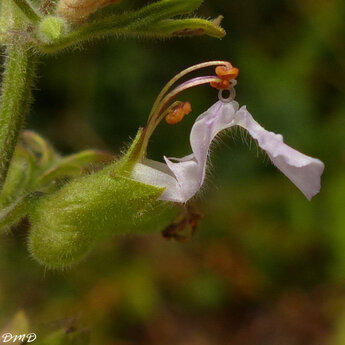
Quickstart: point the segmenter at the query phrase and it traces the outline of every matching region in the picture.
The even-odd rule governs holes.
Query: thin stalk
[[[11,18],[11,13],[9,3],[6,1],[1,0],[0,3],[0,43],[3,44],[3,35],[6,31],[8,28],[8,23]]]
[[[159,96],[160,100],[159,104],[155,106],[155,111],[149,118],[147,124],[144,129],[142,133],[142,137],[140,143],[139,156],[145,156],[149,140],[154,131],[165,116],[166,115],[165,110],[175,97],[182,92],[188,89],[213,82],[219,82],[219,76],[205,76],[203,77],[198,77],[185,82],[174,89],[166,95],[162,97],[162,95]],[[171,81],[166,85],[165,89],[168,90],[170,85],[175,84]],[[204,64],[199,64],[203,67]],[[184,71],[180,73],[186,73]]]
[[[3,187],[17,142],[21,130],[23,126],[25,115],[28,110],[31,98],[31,89],[34,71],[33,63],[33,58],[28,49],[15,42],[12,46],[7,47],[2,86],[1,87],[0,110],[0,193]]]
[[[178,86],[174,89],[161,100],[160,107],[159,111],[158,111],[155,119],[151,118],[154,120],[156,126],[161,122],[164,117],[163,113],[166,108],[167,105],[171,103],[171,102],[177,95],[186,90],[194,87],[212,83],[213,82],[219,82],[219,79],[220,80],[218,76],[205,76],[203,77],[198,77],[190,80]]]
[[[222,66],[220,65],[228,66],[232,66],[230,65],[232,64],[227,61],[219,60],[215,60],[217,61],[210,61],[194,65],[184,70],[170,80],[164,87],[158,96],[152,108],[151,112],[149,116],[149,120],[150,120],[157,110],[157,108],[161,102],[163,98],[172,86],[179,80],[183,77],[192,72],[201,69],[213,66]]]

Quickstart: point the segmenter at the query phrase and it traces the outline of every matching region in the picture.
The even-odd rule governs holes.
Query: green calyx
[[[79,261],[100,241],[110,236],[131,233],[141,234],[161,231],[172,223],[180,211],[174,204],[157,200],[164,189],[141,183],[130,178],[130,172],[139,157],[137,153],[140,145],[141,131],[139,131],[137,137],[125,155],[119,160],[95,173],[74,179],[55,192],[30,200],[30,204],[27,208],[31,227],[28,244],[32,256],[38,261],[49,268],[62,268],[73,264]]]
[[[101,240],[114,235],[130,233],[148,233],[162,230],[173,222],[177,214],[172,204],[162,202],[157,200],[164,189],[145,185],[134,180],[116,174],[116,172],[105,169],[97,173],[77,179],[63,187],[57,192],[39,199],[29,215],[31,230],[29,238],[29,249],[35,259],[49,268],[60,268],[71,265],[79,261]]]
[[[44,139],[32,132],[25,132],[21,142],[16,151],[0,200],[0,231],[6,231],[27,215],[31,225],[28,240],[29,249],[33,257],[39,262],[49,268],[63,268],[78,262],[101,240],[116,235],[130,233],[141,234],[162,231],[172,223],[180,212],[180,208],[171,203],[160,201],[159,197],[164,189],[134,181],[130,176],[134,166],[142,157],[141,151],[143,131],[139,130],[138,134],[124,155],[118,160],[114,161],[113,157],[102,152],[89,150],[66,157],[60,157]],[[91,164],[95,169],[97,162],[113,162],[100,170],[85,174],[85,170]],[[71,181],[66,183],[67,178]]]

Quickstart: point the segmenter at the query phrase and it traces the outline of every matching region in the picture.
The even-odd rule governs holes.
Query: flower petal
[[[239,107],[237,102],[233,102],[226,104],[221,102],[217,102],[204,113],[197,118],[192,128],[190,136],[190,142],[193,153],[182,158],[170,158],[164,157],[166,164],[165,168],[159,166],[159,172],[153,170],[158,168],[155,162],[146,160],[141,164],[137,164],[132,174],[132,177],[142,182],[154,185],[167,187],[159,199],[164,200],[184,203],[194,196],[198,192],[202,185],[205,177],[207,158],[211,142],[220,131],[233,125],[234,121],[234,117]],[[170,173],[166,171],[167,167],[170,171]]]
[[[320,179],[324,169],[324,164],[319,160],[303,154],[300,152],[290,147],[284,143],[282,135],[267,131],[256,122],[244,105],[236,114],[236,123],[247,130],[252,137],[257,140],[260,147],[267,153],[273,164],[287,176],[302,192],[307,198],[309,200],[320,191],[321,183]]]
[[[183,195],[182,202],[186,202],[198,192],[202,185],[205,177],[207,159],[210,145],[215,136],[222,130],[231,126],[236,112],[238,110],[238,106],[237,102],[232,102],[228,104],[217,102],[203,114],[198,117],[192,128],[190,136],[190,143],[192,148],[193,154],[182,159],[170,158],[164,157],[166,164],[175,176],[178,183],[181,189],[181,194]]]
[[[134,179],[143,183],[159,187],[165,187],[165,191],[161,194],[160,199],[175,202],[185,202],[182,193],[181,195],[182,190],[179,185],[175,177],[169,169],[167,165],[163,163],[147,159],[146,159],[141,163],[137,163],[135,166],[131,176]]]
[[[171,158],[164,157],[166,164],[146,159],[141,163],[137,164],[132,173],[132,178],[147,184],[166,188],[159,199],[174,202],[185,203],[197,193],[203,184],[205,177],[207,159],[210,145],[215,136],[224,129],[237,125],[246,129],[253,138],[257,140],[260,147],[268,154],[274,165],[286,175],[304,194],[309,200],[320,191],[320,178],[324,169],[324,164],[319,160],[305,155],[285,144],[281,135],[266,130],[258,124],[244,106],[239,109],[238,103],[234,101],[227,103],[219,101],[212,106],[204,113],[197,118],[192,128],[190,136],[190,142],[193,153],[182,158]]]

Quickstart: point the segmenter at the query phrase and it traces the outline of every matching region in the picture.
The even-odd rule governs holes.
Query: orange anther
[[[192,111],[191,103],[189,102],[185,102],[182,104],[182,108],[186,116],[188,114]]]
[[[226,89],[230,87],[230,81],[225,79],[220,79],[219,82],[211,82],[210,85],[215,88],[221,90],[222,90]]]
[[[230,80],[235,79],[238,77],[239,73],[239,69],[235,67],[219,66],[217,66],[215,71],[218,77],[225,80]]]
[[[166,122],[169,124],[176,124],[182,121],[185,115],[189,114],[192,110],[191,105],[189,102],[183,102],[175,108],[170,112],[168,114],[165,118]]]

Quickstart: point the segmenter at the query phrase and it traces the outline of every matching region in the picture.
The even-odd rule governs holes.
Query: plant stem
[[[28,19],[34,24],[38,24],[41,19],[40,15],[36,12],[36,10],[32,7],[30,3],[25,0],[13,0],[13,1],[18,7],[25,16]]]
[[[27,48],[19,42],[12,42],[14,43],[6,48],[6,59],[4,68],[3,80],[1,90],[0,107],[0,193],[3,188],[11,161],[24,120],[25,114],[28,110],[31,98],[31,91],[34,69],[33,57]]]
[[[2,39],[3,34],[6,30],[8,25],[8,20],[9,16],[10,16],[8,3],[5,1],[1,1],[0,4],[0,44],[2,44],[3,38]]]
[[[13,0],[14,2],[25,16],[33,23],[35,24],[39,23],[40,19],[41,19],[39,15],[31,5],[30,3],[25,0]]]

